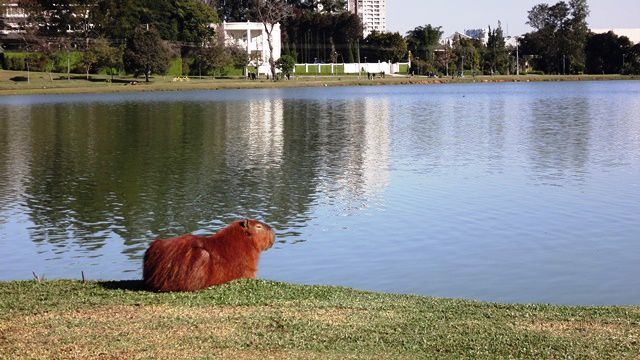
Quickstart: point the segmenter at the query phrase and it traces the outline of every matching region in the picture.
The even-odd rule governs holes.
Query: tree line
[[[404,36],[396,32],[382,33],[374,32],[363,38],[361,19],[348,11],[345,0],[204,0],[134,0],[125,2],[113,0],[22,0],[18,3],[29,15],[23,26],[25,47],[30,52],[25,61],[27,67],[43,69],[55,58],[69,59],[72,51],[82,51],[81,58],[76,63],[82,72],[87,74],[106,67],[111,73],[123,70],[135,74],[164,73],[168,66],[168,58],[181,58],[183,74],[204,74],[219,73],[226,67],[244,67],[251,55],[239,48],[226,46],[223,40],[210,25],[219,22],[252,21],[282,24],[282,59],[278,62],[271,58],[269,64],[274,72],[277,65],[285,72],[291,71],[294,63],[391,62],[411,60],[413,74],[513,74],[520,70],[550,74],[607,73],[640,73],[640,45],[631,43],[628,38],[612,34],[592,34],[587,25],[589,8],[586,0],[560,1],[554,5],[538,4],[528,11],[527,22],[534,30],[516,39],[517,46],[509,46],[501,24],[478,31],[471,37],[459,33],[443,40],[443,28],[429,24],[412,29]],[[271,32],[267,31],[272,46]]]
[[[626,36],[619,36],[611,32],[600,34],[591,33],[586,20],[589,14],[589,7],[586,0],[569,0],[568,2],[562,1],[552,5],[544,4],[535,5],[528,13],[528,23],[534,30],[516,39],[517,45],[507,46],[505,36],[500,23],[492,29],[478,31],[480,36],[473,38],[461,35],[455,35],[445,44],[441,43],[442,32],[440,27],[429,25],[418,27],[408,32],[405,38],[408,50],[413,59],[413,71],[421,73],[461,74],[465,71],[484,74],[512,74],[524,68],[535,73],[556,74],[640,74],[640,44],[633,44]],[[484,36],[487,41],[479,41]]]
[[[144,74],[147,81],[150,74],[165,74],[172,59],[181,59],[182,74],[205,74],[219,72],[225,67],[246,66],[247,53],[241,48],[227,46],[211,25],[220,21],[215,6],[202,1],[192,0],[136,0],[128,1],[106,0],[22,0],[17,3],[28,15],[20,26],[23,31],[19,47],[28,53],[22,60],[27,70],[51,71],[60,58],[67,59],[67,72],[82,72],[88,75],[104,67],[112,74],[123,70],[136,75]]]

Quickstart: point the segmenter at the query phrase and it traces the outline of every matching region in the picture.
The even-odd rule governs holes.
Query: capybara
[[[144,283],[149,290],[164,292],[181,291],[193,291],[224,283],[238,278],[255,278],[260,253],[272,246],[275,240],[275,234],[271,227],[259,221],[246,219],[234,222],[215,234],[210,236],[185,235],[170,239],[153,241],[144,256],[143,273]]]

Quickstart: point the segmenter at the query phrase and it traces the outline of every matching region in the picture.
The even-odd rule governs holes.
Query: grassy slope
[[[66,74],[53,74],[54,81],[51,81],[48,73],[30,72],[30,82],[23,81],[17,82],[10,79],[17,77],[27,78],[27,72],[0,70],[0,95],[56,94],[79,93],[98,93],[144,91],[214,90],[222,89],[304,87],[311,86],[336,86],[421,84],[487,82],[533,81],[633,80],[640,79],[640,76],[602,75],[558,76],[485,76],[458,78],[453,79],[447,78],[434,79],[423,77],[393,77],[389,76],[384,79],[367,80],[365,77],[349,76],[332,77],[314,76],[302,77],[295,80],[274,82],[265,80],[252,81],[241,79],[192,79],[187,82],[172,82],[173,77],[155,77],[152,82],[147,84],[142,80],[138,79],[139,85],[126,85],[122,82],[134,80],[130,78],[119,79],[112,84],[105,82],[109,77],[105,75],[92,75],[92,81],[87,81],[83,76],[75,74],[70,80],[66,80]]]
[[[157,294],[139,290],[139,282],[83,283],[77,281],[17,282],[0,282],[0,358],[189,358],[210,357],[267,359],[272,358],[453,358],[560,358],[601,359],[640,358],[640,308],[605,307],[601,308],[586,308],[533,305],[508,305],[363,292],[345,288],[294,285],[256,280],[244,280],[194,293]]]

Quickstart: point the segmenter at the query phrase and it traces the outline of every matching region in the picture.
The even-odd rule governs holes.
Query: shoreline
[[[141,281],[102,281],[57,280],[33,281],[0,282],[0,352],[10,358],[71,358],[90,359],[107,355],[111,358],[191,358],[210,357],[262,359],[271,358],[337,359],[350,358],[492,358],[538,359],[543,358],[572,358],[591,359],[640,357],[640,306],[583,307],[544,305],[510,305],[474,301],[367,292],[342,287],[298,285],[261,280],[240,280],[191,293],[154,293],[143,290]]]
[[[276,82],[263,79],[259,80],[233,79],[191,79],[190,81],[176,82],[166,79],[158,78],[148,84],[134,79],[116,79],[119,83],[107,83],[107,76],[94,76],[88,81],[81,77],[74,75],[71,80],[61,79],[66,74],[55,74],[56,80],[50,81],[48,73],[31,73],[32,82],[28,84],[23,82],[16,82],[8,79],[19,77],[26,78],[24,72],[0,70],[0,96],[38,95],[57,94],[86,94],[173,91],[223,90],[230,89],[258,89],[351,86],[412,85],[438,85],[449,84],[494,83],[590,81],[613,81],[640,80],[640,75],[534,75],[482,76],[459,78],[434,78],[415,76],[391,76],[369,80],[352,76],[301,77],[293,80],[283,80]],[[127,85],[133,81],[138,81],[136,85]]]

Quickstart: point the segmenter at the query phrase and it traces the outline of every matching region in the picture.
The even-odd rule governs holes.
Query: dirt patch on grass
[[[164,306],[114,306],[87,310],[82,309],[65,312],[52,312],[44,314],[13,318],[0,326],[0,352],[31,358],[47,358],[51,356],[65,358],[137,358],[133,354],[142,354],[146,356],[160,355],[164,358],[187,358],[201,354],[206,349],[203,343],[223,345],[226,339],[230,337],[239,325],[237,319],[247,315],[250,309],[240,308],[179,308]]]
[[[550,333],[557,336],[572,336],[599,337],[603,336],[610,337],[626,337],[630,339],[634,339],[640,341],[640,326],[634,326],[630,324],[581,321],[537,321],[532,323],[520,324],[517,327],[522,330]]]
[[[289,307],[272,307],[268,306],[248,307],[179,307],[163,305],[122,305],[96,308],[51,312],[35,315],[17,316],[0,322],[0,353],[12,358],[113,359],[161,358],[183,359],[214,355],[226,358],[270,359],[293,358],[318,358],[317,354],[312,352],[278,353],[283,351],[246,351],[242,348],[253,343],[250,326],[269,328],[270,320],[278,318],[293,322],[316,321],[329,326],[337,326],[363,322],[372,315],[366,310],[327,308],[313,308],[297,309]],[[391,318],[395,314],[385,314]],[[261,348],[269,347],[266,343]]]
[[[349,309],[323,308],[311,308],[313,309],[297,310],[290,309],[283,312],[284,316],[297,320],[311,320],[330,325],[342,325],[353,321],[353,317],[357,315],[356,312]]]

